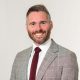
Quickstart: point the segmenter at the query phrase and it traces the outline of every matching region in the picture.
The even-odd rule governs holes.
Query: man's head
[[[39,45],[45,42],[49,39],[52,27],[53,27],[50,15],[48,11],[44,5],[35,5],[30,8],[29,9],[26,15],[26,16],[27,30],[30,37],[35,43]]]

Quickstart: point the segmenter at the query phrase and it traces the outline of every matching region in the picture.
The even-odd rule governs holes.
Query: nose
[[[39,24],[37,24],[36,29],[37,31],[41,30],[41,25]]]

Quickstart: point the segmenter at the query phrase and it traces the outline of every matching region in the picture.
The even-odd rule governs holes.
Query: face
[[[40,12],[31,12],[27,17],[27,21],[26,19],[27,25],[27,29],[29,36],[35,43],[39,45],[45,42],[49,39],[52,27],[52,21],[51,21],[46,13],[42,11],[38,11]]]

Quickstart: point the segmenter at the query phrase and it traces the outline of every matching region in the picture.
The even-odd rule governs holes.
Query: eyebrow
[[[49,21],[45,20],[42,20],[38,23],[47,23]],[[33,21],[31,22],[28,23],[30,24],[35,24],[37,22]]]
[[[33,21],[28,24],[35,24],[37,22]]]

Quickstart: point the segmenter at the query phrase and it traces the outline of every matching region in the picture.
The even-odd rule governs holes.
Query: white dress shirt
[[[51,39],[49,39],[49,40],[39,46],[38,46],[41,50],[40,54],[39,52],[39,57],[37,66],[36,73],[36,75],[42,62],[45,56],[47,51],[49,48],[51,43]],[[33,47],[30,59],[29,58],[28,71],[28,80],[29,80],[30,72],[31,65],[34,53],[36,53],[34,51],[35,47],[37,47],[33,42]]]

